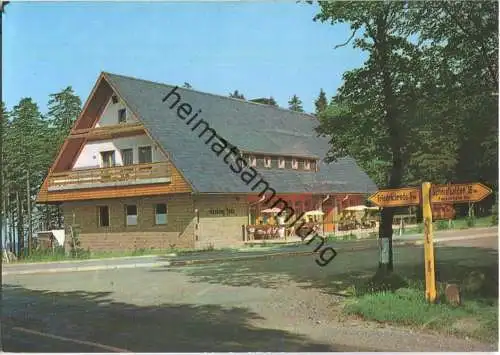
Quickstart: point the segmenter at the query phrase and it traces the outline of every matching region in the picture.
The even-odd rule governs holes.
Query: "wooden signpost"
[[[492,193],[491,189],[481,183],[459,184],[436,185],[432,186],[430,182],[424,182],[421,188],[413,187],[394,189],[380,190],[367,199],[379,207],[395,207],[422,204],[422,208],[424,224],[424,249],[425,261],[426,299],[431,303],[435,302],[437,295],[436,289],[434,259],[433,234],[432,222],[433,218],[432,207],[432,203],[437,204],[443,204],[479,202]]]
[[[431,183],[425,181],[422,185],[422,199],[423,201],[422,208],[424,224],[424,256],[426,288],[425,297],[426,295],[426,300],[432,303],[435,301],[437,294],[435,282],[434,254],[433,241],[433,233],[431,201]]]
[[[454,203],[479,202],[492,193],[491,189],[480,183],[473,183],[469,184],[459,184],[439,185],[435,185],[432,187],[431,198],[431,203]]]
[[[413,205],[420,205],[420,192],[418,188],[409,187],[405,188],[383,190],[379,190],[374,194],[367,199],[376,205],[382,207],[395,207]]]

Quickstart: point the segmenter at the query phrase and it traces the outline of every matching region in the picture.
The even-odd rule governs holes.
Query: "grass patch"
[[[54,252],[52,249],[35,250],[29,255],[22,257],[15,262],[20,263],[49,262],[76,260],[97,259],[118,258],[123,257],[146,256],[150,256],[170,254],[185,255],[196,253],[230,251],[233,249],[227,248],[216,249],[212,246],[201,249],[187,249],[172,248],[166,249],[140,248],[131,250],[117,251],[100,251],[94,252],[87,250],[82,251],[78,256],[67,255],[62,247],[55,248]]]
[[[334,234],[330,234],[326,237],[326,241],[338,242],[345,241],[351,241],[359,239],[357,238],[359,237],[355,234],[351,232],[349,234],[339,235],[335,236]]]
[[[473,218],[466,217],[453,220],[450,227],[448,220],[440,220],[433,222],[433,231],[452,230],[450,229],[460,230],[472,228],[480,228],[489,227],[493,226],[498,225],[497,220],[491,216],[484,217]],[[416,226],[417,227],[405,228],[403,234],[418,234],[423,233],[423,224],[421,223]],[[396,227],[394,231],[397,231]]]
[[[498,342],[498,300],[482,298],[464,291],[462,296],[465,301],[458,307],[447,304],[444,297],[444,285],[440,283],[438,292],[439,298],[437,304],[429,304],[425,299],[425,287],[423,282],[418,282],[405,280],[406,286],[400,288],[394,287],[376,287],[375,293],[373,291],[374,279],[367,283],[352,287],[355,297],[346,303],[344,310],[346,314],[360,316],[368,320],[423,329],[433,329],[460,336],[469,336],[483,341]],[[394,275],[393,278],[398,282],[403,279]]]

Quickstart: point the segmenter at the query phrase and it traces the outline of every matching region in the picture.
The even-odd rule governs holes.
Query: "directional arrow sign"
[[[409,187],[407,188],[380,190],[371,196],[367,199],[379,207],[394,207],[403,206],[416,205],[420,204],[420,190],[416,188]]]
[[[437,185],[432,186],[431,199],[431,203],[441,203],[446,202],[450,203],[471,202],[479,202],[487,196],[492,193],[492,190],[486,186],[480,183],[472,183],[468,184],[459,184]]]

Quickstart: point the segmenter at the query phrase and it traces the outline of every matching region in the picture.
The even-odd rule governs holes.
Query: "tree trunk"
[[[6,246],[8,240],[7,238],[8,232],[7,234],[8,229],[7,218],[7,200],[8,194],[2,195],[0,191],[0,199],[2,202],[1,210],[0,215],[1,222],[0,223],[0,233],[1,237],[2,249],[7,249]],[[1,182],[0,180],[0,188],[3,184],[3,177]],[[2,190],[1,187],[0,190]],[[0,124],[2,123],[1,121]],[[0,165],[1,167],[1,162]]]
[[[392,166],[389,175],[388,184],[388,188],[397,188],[401,185],[403,174],[403,169],[402,148],[403,144],[402,131],[398,119],[397,104],[393,89],[393,78],[392,78],[389,64],[390,60],[389,56],[390,50],[387,40],[387,15],[381,16],[377,22],[377,35],[374,42],[382,81],[383,105],[385,112],[385,119],[388,130],[389,145],[392,155]],[[392,242],[393,230],[392,226],[394,213],[394,208],[384,208],[381,213],[381,221],[379,229],[379,240],[380,252],[379,271],[383,273],[389,273],[393,271],[393,259]]]
[[[392,224],[394,212],[392,208],[383,208],[381,212],[381,222],[379,228],[379,268],[381,272],[387,273],[393,271],[393,260],[392,241],[392,237],[393,231]]]
[[[33,246],[32,220],[31,201],[30,185],[29,170],[27,173],[27,181],[26,179],[27,185],[27,207],[28,227],[28,250],[29,254],[31,254]]]
[[[9,250],[14,253],[15,253],[13,246],[13,242],[12,238],[11,227],[13,219],[12,215],[13,216],[11,208],[9,188],[7,186],[5,196],[5,200],[6,204],[4,214],[5,212],[6,218],[6,224],[5,228],[8,238]]]
[[[17,244],[15,240],[15,222],[16,218],[14,209],[14,205],[12,204],[10,192],[9,190],[8,200],[9,208],[10,219],[9,222],[9,236],[11,243],[12,252],[16,255],[18,255],[17,249],[16,246]]]
[[[18,241],[19,251],[19,255],[22,256],[24,255],[24,223],[21,198],[18,191],[16,191],[17,214],[18,219],[17,220],[17,231]]]

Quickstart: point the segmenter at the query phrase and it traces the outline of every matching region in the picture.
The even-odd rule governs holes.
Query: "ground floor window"
[[[127,205],[126,208],[126,225],[129,226],[133,226],[137,225],[137,206],[135,205]]]
[[[158,225],[162,225],[167,224],[167,205],[163,203],[164,204],[156,204],[155,209],[155,223]]]
[[[110,223],[109,212],[109,207],[107,206],[99,206],[98,208],[98,212],[99,226],[102,227],[108,227]]]

